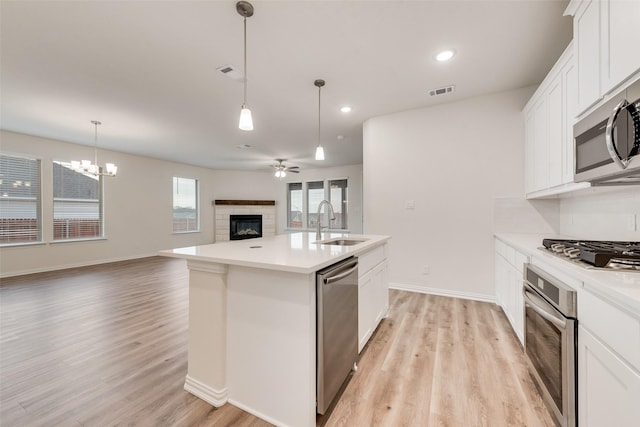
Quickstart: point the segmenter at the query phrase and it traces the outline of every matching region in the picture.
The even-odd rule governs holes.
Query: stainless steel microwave
[[[575,157],[574,182],[590,182],[594,185],[619,185],[640,184],[640,80],[638,80],[583,119],[574,125]]]

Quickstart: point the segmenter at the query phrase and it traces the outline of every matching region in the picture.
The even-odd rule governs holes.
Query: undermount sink
[[[339,239],[334,239],[323,241],[318,241],[314,243],[326,245],[347,246],[355,245],[366,241],[366,239],[351,239],[337,238]]]

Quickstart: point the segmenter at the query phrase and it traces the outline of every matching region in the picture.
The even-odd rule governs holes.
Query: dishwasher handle
[[[348,276],[358,269],[358,261],[359,260],[355,259],[349,263],[345,264],[344,267],[352,267],[347,270],[335,275],[326,277],[323,280],[324,284],[327,285],[340,280]]]

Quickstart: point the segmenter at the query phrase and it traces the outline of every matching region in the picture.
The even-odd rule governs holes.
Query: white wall
[[[566,235],[581,239],[604,240],[640,241],[640,186],[624,186],[626,187],[602,188],[592,188],[567,195],[560,200],[560,233]]]
[[[524,125],[521,110],[536,88],[530,87],[428,108],[414,110],[370,119],[364,125],[363,193],[364,233],[391,235],[389,270],[389,279],[393,287],[490,300],[494,298],[494,254],[493,233],[495,198],[522,197],[524,185]],[[429,274],[423,274],[424,265],[429,265]],[[406,208],[413,203],[415,209]]]
[[[157,250],[212,243],[215,233],[213,201],[217,199],[276,200],[277,233],[283,232],[286,225],[286,180],[277,180],[270,171],[258,172],[215,170],[113,151],[99,150],[98,159],[100,163],[112,162],[118,165],[118,177],[105,178],[104,189],[105,211],[105,240],[52,243],[52,160],[71,161],[93,156],[93,148],[70,143],[0,130],[1,149],[3,153],[30,155],[42,159],[43,195],[43,244],[5,247],[0,248],[0,277],[66,268],[155,255]],[[172,234],[172,176],[198,179],[200,186],[200,233]],[[306,181],[343,178],[349,178],[349,224],[352,232],[362,232],[362,165],[334,168],[304,170],[294,177]]]
[[[44,244],[0,248],[0,276],[6,276],[155,255],[158,250],[179,247],[211,243],[214,235],[214,210],[211,202],[216,199],[265,199],[274,200],[279,186],[269,171],[263,173],[213,170],[172,162],[104,150],[99,150],[99,162],[111,161],[119,166],[118,177],[105,178],[104,188],[106,240],[75,242],[51,243],[52,203],[52,160],[64,160],[81,159],[93,154],[93,149],[85,146],[4,131],[0,131],[2,153],[9,153],[31,155],[42,159]],[[178,176],[198,179],[200,186],[200,221],[201,229],[200,233],[172,234],[172,176]]]

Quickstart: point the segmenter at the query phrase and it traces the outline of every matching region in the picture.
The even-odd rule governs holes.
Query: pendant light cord
[[[243,109],[246,105],[247,91],[247,43],[246,20],[246,16],[244,16],[244,21],[243,19],[244,25],[244,90],[243,105]]]
[[[321,127],[320,123],[321,117],[321,86],[318,86],[319,93],[318,96],[318,146],[320,146],[320,131]]]

